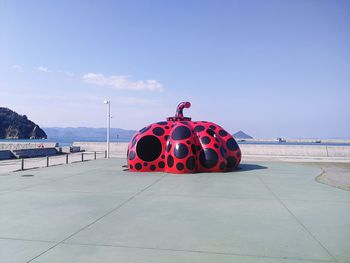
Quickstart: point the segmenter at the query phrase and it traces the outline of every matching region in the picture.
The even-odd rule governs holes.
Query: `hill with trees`
[[[46,133],[36,124],[28,119],[26,115],[21,115],[9,109],[4,107],[0,107],[0,139],[46,139],[47,137]]]

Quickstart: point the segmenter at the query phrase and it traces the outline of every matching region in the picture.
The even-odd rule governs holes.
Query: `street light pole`
[[[110,112],[110,100],[106,100],[105,99],[104,104],[107,104],[107,148],[106,146],[107,150],[107,158],[110,158],[110,121],[111,117]]]

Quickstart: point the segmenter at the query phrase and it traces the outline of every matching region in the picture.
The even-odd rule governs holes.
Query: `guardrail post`
[[[24,159],[22,157],[21,162],[21,169],[23,172],[24,168]]]
[[[66,155],[66,164],[68,164],[68,160],[69,156],[68,158],[68,152]]]
[[[96,160],[96,150],[94,153],[94,160]]]
[[[46,167],[49,167],[49,156],[47,156],[46,159]]]
[[[82,163],[84,160],[84,153],[82,152],[81,159]]]

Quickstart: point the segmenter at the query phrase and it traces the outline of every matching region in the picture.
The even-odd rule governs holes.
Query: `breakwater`
[[[0,142],[0,150],[14,150],[27,149],[46,148],[52,148],[57,147],[59,146],[57,142],[14,142],[8,141],[10,142]]]
[[[243,158],[246,156],[250,157],[254,156],[277,157],[283,157],[316,158],[325,159],[330,158],[349,159],[350,162],[350,146],[339,146],[317,145],[287,145],[279,144],[275,145],[261,144],[239,144],[241,149]],[[73,146],[79,146],[82,150],[91,151],[102,151],[106,149],[106,142],[74,142]],[[123,143],[119,142],[117,143],[111,143],[110,146],[113,156],[126,157],[128,143]]]
[[[334,145],[321,145],[323,144],[305,145],[271,144],[255,144],[251,143],[247,144],[243,143],[239,143],[242,153],[243,158],[255,157],[260,158],[264,157],[269,158],[281,157],[286,158],[314,158],[324,160],[329,159],[346,161],[350,161],[350,146]],[[80,151],[95,152],[93,151],[102,152],[106,150],[106,142],[74,142],[72,147],[59,147],[58,143],[35,143],[20,143],[0,142],[0,160],[4,160],[12,158],[24,158],[42,156],[49,156],[65,152],[67,153]],[[126,157],[128,142],[111,142],[110,145],[111,156],[116,157]]]
[[[6,160],[15,158],[19,159],[24,158],[28,158],[48,156],[53,156],[58,154],[63,153],[79,152],[81,148],[77,147],[68,146],[64,147],[59,147],[59,144],[55,142],[0,142],[0,160]]]

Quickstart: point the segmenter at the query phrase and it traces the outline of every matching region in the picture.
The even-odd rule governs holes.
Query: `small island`
[[[26,115],[21,115],[9,109],[10,108],[0,107],[0,139],[47,139],[47,135],[38,125],[28,119]]]

